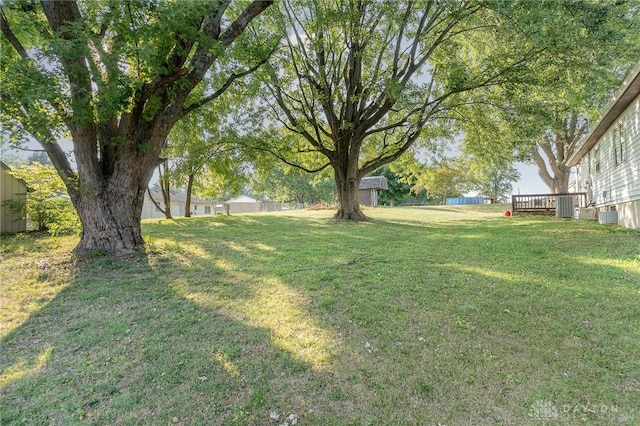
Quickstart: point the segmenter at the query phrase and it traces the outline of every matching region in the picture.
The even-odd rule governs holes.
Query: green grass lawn
[[[146,255],[120,262],[102,256],[78,266],[69,254],[77,238],[16,235],[2,238],[0,312],[1,424],[284,425],[445,425],[640,424],[640,232],[593,222],[530,216],[505,218],[502,206],[385,208],[364,210],[374,220],[362,224],[332,222],[332,211],[296,211],[274,214],[208,217],[144,222],[143,230],[147,243]]]

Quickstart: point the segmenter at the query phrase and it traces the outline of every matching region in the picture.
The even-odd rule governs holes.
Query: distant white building
[[[141,219],[154,218],[164,218],[165,215],[155,204],[158,204],[163,211],[165,208],[162,192],[151,190],[146,193],[143,205],[143,209]],[[191,197],[191,216],[214,214],[214,205],[212,201],[202,199],[195,197]],[[186,195],[171,193],[170,198],[170,210],[173,217],[177,217],[184,216],[186,211]],[[154,203],[150,199],[149,192],[153,198]]]
[[[621,88],[612,101],[607,106],[578,149],[567,161],[567,165],[576,167],[576,183],[573,187],[578,191],[588,192],[588,202],[601,211],[614,211],[619,225],[634,229],[640,228],[640,61],[624,82]]]
[[[264,202],[242,194],[241,196],[225,201],[223,205],[223,213],[230,214],[252,213],[267,212],[273,212],[293,209],[296,208],[296,203]]]
[[[258,203],[259,201],[253,198],[246,195],[241,195],[241,196],[231,199],[225,202],[226,204],[239,203]]]
[[[223,212],[227,214],[254,213],[261,211],[261,202],[258,200],[246,195],[242,195],[235,198],[227,200],[223,204]]]

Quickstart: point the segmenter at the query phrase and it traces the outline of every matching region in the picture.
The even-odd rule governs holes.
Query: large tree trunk
[[[144,246],[140,223],[145,194],[155,169],[161,162],[160,152],[175,118],[167,115],[153,127],[146,122],[141,125],[135,124],[129,138],[123,137],[124,141],[118,146],[103,145],[100,157],[95,156],[95,152],[81,149],[95,144],[96,135],[77,128],[74,141],[78,166],[79,185],[77,190],[70,191],[71,198],[78,213],[83,227],[81,240],[73,252],[80,257],[85,257],[97,251],[111,254],[117,257],[129,256]],[[142,150],[138,148],[143,142],[153,146],[153,150]],[[170,200],[165,199],[165,214],[170,214]],[[119,134],[114,129],[112,135]],[[165,189],[168,195],[168,185]],[[102,140],[109,140],[103,136]]]
[[[563,165],[557,169],[565,169],[561,171],[557,170],[553,178],[552,183],[551,189],[552,189],[554,193],[567,193],[569,190],[570,169]]]
[[[81,199],[76,206],[83,226],[81,240],[74,250],[75,254],[82,258],[93,253],[97,250],[107,252],[119,257],[130,255],[143,246],[144,243],[141,232],[140,220],[146,187],[146,183],[140,183],[136,185],[126,182],[125,176],[118,179],[112,179],[106,187],[93,196],[86,196]]]
[[[565,163],[574,153],[578,143],[587,130],[587,121],[580,122],[580,118],[576,112],[559,120],[560,126],[564,129],[561,131],[555,131],[552,136],[538,143],[533,149],[533,153],[534,159],[538,168],[538,173],[543,181],[553,193],[567,193],[569,184],[570,174],[570,167],[567,167]],[[543,153],[546,157],[546,162],[542,155]]]
[[[259,14],[272,4],[274,0],[253,0],[231,21],[227,20],[225,12],[231,6],[229,1],[204,3],[199,17],[192,22],[176,25],[170,37],[175,43],[153,45],[159,58],[167,58],[160,63],[141,61],[135,41],[138,79],[131,79],[125,90],[111,83],[126,74],[118,65],[133,59],[126,51],[132,47],[128,42],[114,37],[117,32],[118,18],[104,20],[100,33],[91,32],[92,18],[84,2],[51,0],[41,0],[41,6],[51,30],[42,28],[47,48],[55,57],[52,61],[60,65],[56,73],[62,83],[55,89],[43,91],[41,98],[28,99],[34,110],[46,104],[47,113],[58,115],[50,120],[53,125],[65,124],[73,142],[77,174],[70,168],[70,163],[55,140],[46,120],[42,126],[22,120],[26,130],[37,135],[37,140],[57,148],[45,148],[65,183],[83,225],[82,238],[74,252],[81,256],[97,251],[110,253],[117,256],[128,255],[143,246],[140,222],[145,192],[171,129],[178,119],[217,99],[238,79],[256,70],[262,62],[240,72],[233,72],[221,79],[218,89],[187,103],[187,98],[206,76],[224,52]],[[29,54],[7,25],[6,15],[2,12],[2,32],[22,59],[30,60]],[[129,98],[115,101],[112,95],[117,88]],[[56,82],[56,76],[43,76],[32,81]],[[58,93],[68,95],[69,104],[62,103]],[[170,214],[170,200],[165,198],[165,211]],[[141,63],[150,70],[141,74]],[[172,21],[165,24],[173,28]],[[148,28],[142,22],[140,28]],[[37,73],[38,66],[31,70]]]
[[[546,162],[541,153],[535,146],[533,149],[534,159],[538,168],[538,174],[539,176],[552,193],[567,193],[569,184],[570,174],[570,168],[564,164],[565,160],[564,156],[560,157],[555,154],[553,149],[550,144],[539,144],[542,151],[547,157]],[[561,145],[560,149],[564,148]]]
[[[360,180],[358,174],[357,167],[345,167],[346,171],[338,169],[334,169],[338,203],[338,208],[334,218],[338,220],[346,220],[363,221],[368,219],[361,210],[359,206],[358,191]]]
[[[154,129],[153,133],[143,129],[116,147],[103,146],[102,154],[99,159],[92,155],[84,155],[81,149],[77,148],[79,187],[75,190],[71,190],[70,195],[82,223],[82,233],[81,240],[73,252],[80,257],[86,257],[96,251],[109,253],[117,257],[128,256],[143,248],[144,242],[142,237],[140,221],[144,202],[144,196],[156,166],[160,164],[160,151],[170,128],[168,118]],[[82,146],[90,145],[95,138],[91,133],[77,130],[75,144]],[[150,142],[156,149],[147,151],[138,149],[140,140]],[[165,204],[166,211],[170,209],[170,205]]]

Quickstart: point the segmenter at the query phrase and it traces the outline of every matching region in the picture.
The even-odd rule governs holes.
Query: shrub
[[[13,201],[9,203],[14,210],[23,210],[26,203],[26,215],[34,225],[36,230],[47,231],[54,236],[79,230],[81,228],[79,218],[66,192],[65,185],[53,167],[36,162],[30,164],[21,165],[13,168],[10,173],[16,177],[25,181],[29,189],[26,201]]]

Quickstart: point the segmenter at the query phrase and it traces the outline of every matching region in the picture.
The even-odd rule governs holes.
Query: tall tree
[[[460,94],[481,88],[526,80],[533,68],[545,68],[549,46],[545,32],[547,27],[536,21],[541,15],[532,13],[547,6],[527,1],[411,1],[383,2],[371,0],[349,0],[319,1],[280,2],[284,46],[281,52],[273,57],[268,83],[270,97],[277,106],[273,111],[275,117],[304,139],[305,145],[283,149],[280,156],[291,164],[296,162],[291,154],[320,153],[326,161],[320,166],[333,168],[339,206],[335,218],[359,220],[366,218],[358,206],[357,189],[363,176],[397,159],[449,114],[461,101]],[[560,26],[560,21],[544,23]]]
[[[519,171],[515,168],[511,162],[501,162],[482,159],[474,159],[470,161],[470,172],[472,181],[471,188],[476,190],[484,196],[489,198],[495,202],[504,201],[510,194],[513,187],[513,182],[517,181],[520,177]]]
[[[272,0],[240,1],[222,0],[206,2],[173,2],[133,0],[111,1],[91,0],[82,2],[72,1],[43,0],[38,4],[28,1],[2,2],[0,17],[2,60],[0,72],[2,120],[14,140],[26,132],[42,145],[63,180],[83,225],[82,237],[75,251],[79,254],[98,248],[117,254],[128,254],[143,244],[140,227],[140,218],[144,195],[170,130],[181,117],[216,99],[235,81],[253,71],[266,59],[269,49],[266,45],[272,38],[258,38],[254,32],[245,31],[251,22],[272,4]],[[67,155],[60,143],[67,134],[73,142],[72,158]]]
[[[555,50],[557,66],[540,70],[530,84],[517,87],[489,88],[473,93],[472,111],[463,112],[468,150],[480,155],[482,150],[491,154],[500,149],[510,152],[514,149],[520,150],[519,156],[536,164],[540,178],[553,193],[568,192],[570,169],[566,164],[593,122],[609,100],[630,68],[635,65],[640,54],[640,2],[636,0],[597,2],[573,1],[561,2],[544,12],[552,19],[556,16],[567,16],[560,33],[553,35],[559,48]],[[568,68],[560,64],[571,64]]]
[[[469,166],[464,160],[444,158],[434,165],[424,167],[417,176],[416,182],[412,188],[412,192],[417,194],[424,190],[431,196],[436,196],[440,198],[441,204],[446,204],[446,198],[460,196],[463,192],[472,187],[472,178],[469,172]]]

